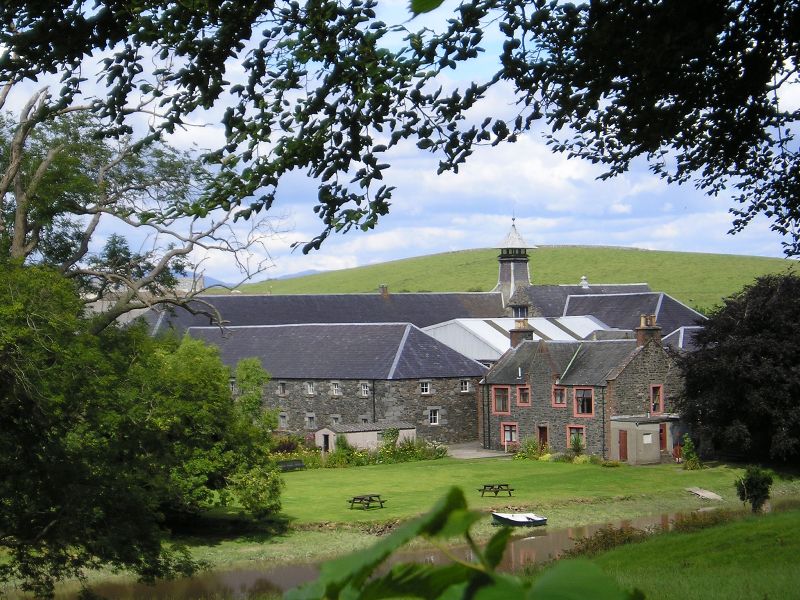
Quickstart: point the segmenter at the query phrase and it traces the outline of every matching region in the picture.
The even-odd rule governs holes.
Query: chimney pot
[[[637,346],[643,346],[650,341],[661,342],[661,327],[657,324],[655,315],[646,315],[644,314],[640,316],[640,326],[635,329],[637,344]]]

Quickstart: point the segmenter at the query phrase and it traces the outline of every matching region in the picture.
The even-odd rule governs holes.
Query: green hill
[[[542,246],[530,252],[530,271],[533,284],[577,284],[584,274],[590,283],[648,283],[654,291],[663,291],[697,309],[706,310],[718,304],[721,299],[737,291],[760,275],[783,272],[798,264],[793,260],[732,255],[655,251],[610,247],[568,246]],[[390,292],[446,291],[490,291],[497,282],[497,249],[478,249],[431,255],[317,274],[285,280],[270,280],[242,286],[241,290],[246,293],[297,294],[373,292],[382,284],[388,284]]]

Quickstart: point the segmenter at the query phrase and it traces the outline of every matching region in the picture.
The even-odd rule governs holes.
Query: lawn
[[[731,500],[733,496],[733,482],[740,470],[723,466],[699,471],[686,471],[675,465],[607,468],[591,465],[496,459],[460,460],[449,458],[443,460],[342,469],[329,469],[286,473],[286,485],[282,498],[285,514],[297,525],[326,522],[346,523],[408,518],[423,513],[452,486],[462,486],[473,508],[480,510],[505,507],[547,509],[553,526],[574,524],[552,517],[563,513],[567,521],[592,517],[592,512],[605,519],[610,510],[611,518],[627,513],[623,510],[617,512],[614,505],[635,506],[644,502],[645,507],[652,506],[650,514],[657,513],[676,499],[689,508],[703,504],[685,492],[684,488],[694,486],[710,489]],[[380,493],[388,500],[384,509],[351,509],[345,499],[359,493]],[[480,496],[476,489],[491,482],[510,483],[515,490],[513,496]]]
[[[640,588],[648,600],[687,599],[713,599],[796,598],[800,592],[800,570],[797,565],[800,554],[800,510],[758,516],[692,533],[670,533],[657,536],[643,543],[625,546],[599,555],[592,560],[613,577],[626,589]]]

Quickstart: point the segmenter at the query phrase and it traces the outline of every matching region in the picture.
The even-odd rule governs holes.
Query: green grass
[[[729,296],[760,275],[782,272],[797,262],[784,259],[714,254],[655,251],[606,247],[549,246],[530,251],[530,270],[533,284],[577,284],[581,276],[586,275],[591,283],[649,283],[653,290],[665,292],[695,308],[708,309],[720,303],[721,298]],[[480,249],[425,256],[283,280],[272,280],[246,285],[241,288],[246,293],[301,294],[373,292],[382,284],[388,284],[390,292],[443,291],[489,291],[497,282],[497,250]]]
[[[800,511],[793,510],[762,516],[752,516],[740,521],[717,526],[694,533],[669,533],[656,536],[645,542],[621,547],[591,559],[627,589],[640,588],[648,600],[688,599],[771,599],[796,598],[800,590],[800,570],[797,565],[800,554]]]
[[[218,565],[257,560],[296,562],[319,560],[371,545],[385,527],[426,512],[453,484],[463,488],[472,508],[486,512],[488,517],[475,525],[476,538],[487,538],[494,532],[487,513],[498,508],[531,509],[549,516],[548,526],[557,529],[696,509],[709,504],[686,492],[684,488],[697,486],[717,492],[725,498],[723,505],[739,508],[741,504],[735,497],[733,482],[741,473],[740,469],[722,466],[696,471],[685,471],[673,465],[608,468],[598,466],[495,459],[463,460],[443,460],[342,469],[299,471],[285,474],[286,487],[282,496],[285,515],[292,528],[282,535],[245,535],[210,540],[202,537],[185,539],[197,557]],[[359,493],[380,493],[388,500],[384,509],[350,509],[346,498]],[[476,490],[481,484],[496,481],[511,483],[515,490],[513,497],[481,497]],[[800,495],[800,481],[779,481],[774,490],[779,495]]]

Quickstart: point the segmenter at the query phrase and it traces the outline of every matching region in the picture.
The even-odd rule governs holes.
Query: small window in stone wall
[[[305,384],[305,391],[307,395],[313,395],[314,393],[314,382],[310,381],[306,381]]]
[[[340,415],[331,415],[330,420],[331,418],[331,424],[336,425],[340,423]]]
[[[429,422],[430,425],[440,425],[440,413],[438,408],[428,408]]]
[[[314,414],[307,414],[306,417],[306,426],[308,429],[312,429],[316,427],[316,419]]]
[[[369,423],[369,418],[367,417],[360,417],[360,421],[362,424],[366,424]]]
[[[552,393],[552,407],[566,407],[567,403],[567,392],[566,388],[558,386],[554,386]]]
[[[337,396],[341,395],[341,387],[339,382],[337,381],[332,381],[331,384],[331,395]]]
[[[663,397],[663,385],[650,385],[650,410],[652,414],[662,414],[664,410]]]
[[[467,393],[470,391],[471,387],[470,385],[470,381],[466,379],[462,379],[461,381],[460,379],[460,392],[463,393]]]
[[[278,425],[279,429],[287,429],[288,427],[288,417],[285,413],[281,413],[278,417]]]
[[[286,382],[279,382],[278,385],[278,394],[281,395],[286,395]]]
[[[370,388],[369,383],[363,381],[360,385],[360,392],[362,397],[368,397],[370,393]]]
[[[421,381],[419,385],[420,385],[420,393],[424,395],[430,394],[431,392],[431,386],[430,382],[426,381]]]

